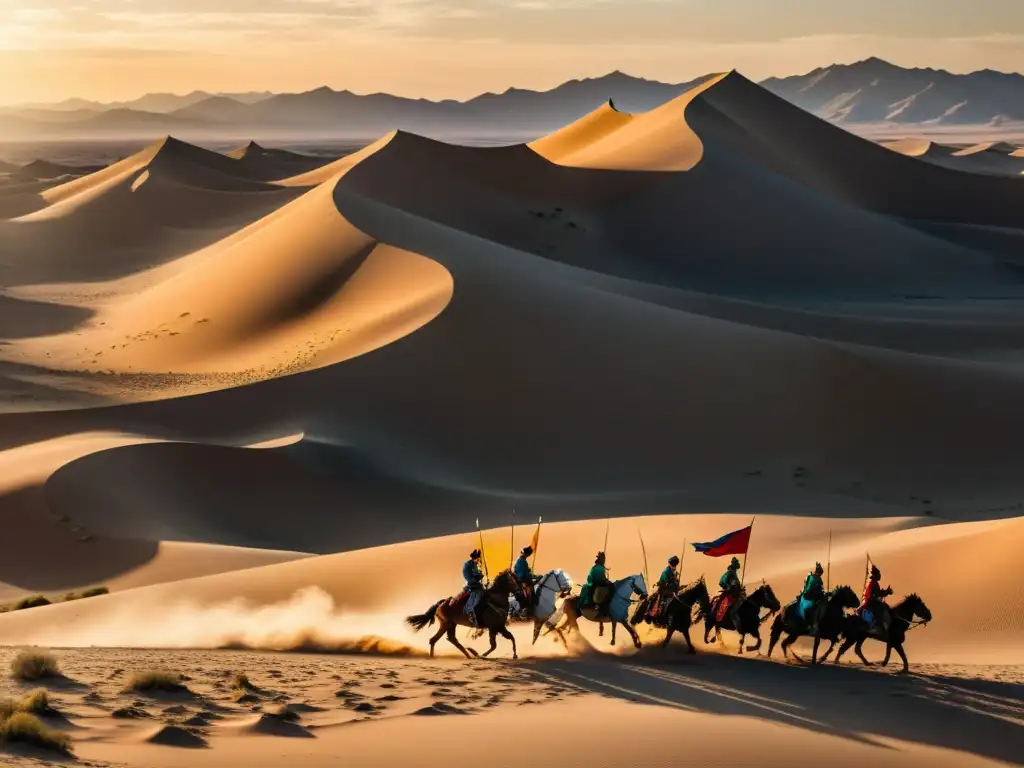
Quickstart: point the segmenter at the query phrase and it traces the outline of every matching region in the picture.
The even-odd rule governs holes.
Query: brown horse
[[[512,642],[514,660],[518,658],[515,638],[507,628],[509,613],[509,596],[513,594],[522,605],[527,601],[522,588],[512,571],[506,570],[497,575],[492,586],[486,591],[477,608],[480,629],[489,631],[490,648],[481,655],[485,658],[496,649],[496,636],[500,634]],[[453,606],[449,597],[436,602],[425,614],[406,617],[406,621],[416,632],[437,621],[440,627],[430,641],[430,656],[434,655],[435,645],[443,635],[468,658],[478,655],[473,649],[467,650],[456,638],[455,631],[457,626],[473,626],[463,608]]]

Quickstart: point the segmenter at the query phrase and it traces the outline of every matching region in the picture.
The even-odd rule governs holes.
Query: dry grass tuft
[[[46,727],[36,715],[29,712],[15,711],[9,714],[0,712],[0,744],[22,744],[62,753],[67,755],[71,754],[70,737],[59,731]]]
[[[78,592],[70,592],[64,595],[63,600],[65,602],[71,601],[109,594],[109,588],[101,586],[99,587],[95,587]]]
[[[14,603],[11,609],[15,611],[38,607],[48,606],[52,603],[49,599],[42,595],[35,595],[37,596],[26,597],[21,599]]]
[[[134,673],[130,679],[128,685],[128,690],[139,692],[187,692],[188,688],[182,681],[182,676],[177,673],[164,670],[149,670]]]
[[[11,676],[16,679],[27,681],[31,681],[49,678],[57,678],[62,676],[56,658],[50,653],[39,651],[23,651],[17,655],[11,664]]]

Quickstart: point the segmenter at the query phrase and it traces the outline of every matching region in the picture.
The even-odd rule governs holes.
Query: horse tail
[[[409,616],[406,618],[406,622],[414,631],[418,631],[434,623],[436,618],[436,613],[438,609],[445,601],[443,598],[436,603],[424,614]]]

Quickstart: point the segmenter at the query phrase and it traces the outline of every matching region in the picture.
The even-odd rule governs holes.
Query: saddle
[[[711,608],[717,623],[721,623],[724,619],[730,607],[736,598],[726,595],[718,595],[713,598],[711,602]]]
[[[448,603],[451,608],[460,610],[464,609],[470,594],[470,590],[464,589],[458,594],[448,599]]]

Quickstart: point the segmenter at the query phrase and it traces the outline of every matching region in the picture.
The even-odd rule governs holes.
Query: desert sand
[[[103,169],[7,180],[0,194],[0,601],[42,594],[57,604],[0,614],[0,644],[53,648],[67,679],[46,682],[78,759],[99,765],[444,764],[463,759],[471,730],[497,739],[490,763],[521,764],[516,735],[544,733],[541,764],[678,764],[681,754],[731,765],[819,765],[950,765],[1022,764],[1024,734],[1024,587],[1018,562],[1024,535],[1024,485],[1021,480],[1024,181],[991,168],[1020,161],[1009,146],[956,149],[914,139],[883,147],[816,119],[731,71],[646,114],[626,115],[610,104],[532,145],[465,148],[395,131],[347,157],[325,161],[251,143],[223,155],[168,137]],[[934,616],[907,636],[912,676],[864,668],[850,656],[837,669],[737,653],[735,635],[687,654],[646,628],[640,652],[589,627],[567,647],[517,627],[518,662],[502,640],[495,661],[466,661],[442,641],[435,660],[402,619],[457,591],[479,518],[491,576],[528,542],[543,515],[537,569],[564,568],[579,584],[605,541],[613,577],[659,573],[668,555],[685,552],[682,578],[718,580],[726,561],[698,555],[689,547],[755,521],[745,576],[790,601],[817,560],[828,564],[828,581],[862,590],[867,552],[900,597],[917,592]],[[189,691],[172,700],[124,692],[128,675],[155,668],[186,674]],[[244,671],[257,688],[238,701],[229,676]],[[111,594],[59,603],[63,593],[98,586]],[[41,755],[11,752],[27,765]],[[10,696],[27,686],[5,680]]]

